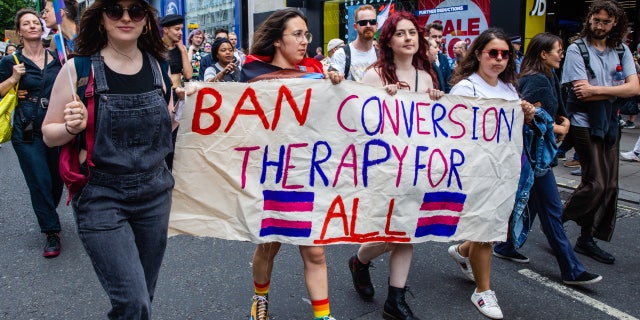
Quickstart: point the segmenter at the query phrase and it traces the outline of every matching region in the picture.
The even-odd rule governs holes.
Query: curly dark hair
[[[593,33],[591,29],[591,25],[590,20],[593,15],[598,13],[603,10],[611,17],[614,18],[614,24],[606,40],[606,45],[611,48],[619,47],[623,42],[628,26],[628,20],[626,14],[617,1],[607,0],[596,0],[591,5],[580,33],[580,37],[586,37],[589,42],[593,39]]]
[[[515,50],[506,33],[501,28],[489,28],[481,33],[471,44],[464,59],[459,63],[452,76],[450,83],[454,85],[463,79],[467,78],[478,70],[480,65],[478,57],[489,42],[495,39],[503,40],[508,44],[509,50],[513,53]],[[502,81],[516,86],[516,68],[515,55],[511,54],[504,71],[499,74],[498,78]]]
[[[397,11],[389,16],[380,30],[378,39],[379,51],[378,60],[368,68],[374,68],[379,71],[382,80],[384,84],[393,84],[398,82],[394,60],[394,54],[392,48],[389,46],[396,31],[397,24],[402,20],[408,20],[413,24],[418,32],[418,51],[413,57],[412,65],[419,70],[423,70],[430,74],[435,84],[437,81],[437,77],[427,56],[427,51],[429,46],[427,42],[425,29],[419,25],[414,15],[404,11]]]
[[[273,58],[275,54],[275,48],[274,43],[278,40],[282,38],[284,30],[286,29],[288,20],[297,17],[301,17],[308,26],[308,21],[301,11],[295,8],[287,8],[275,12],[268,17],[259,27],[254,34],[252,45],[249,52],[253,55],[267,56]]]
[[[104,8],[110,5],[117,4],[119,0],[97,0],[88,8],[83,12],[80,20],[79,31],[76,40],[76,55],[92,55],[107,46],[107,37],[102,26]],[[145,29],[138,39],[138,48],[142,51],[150,54],[159,61],[166,60],[167,51],[162,42],[157,19],[158,13],[156,9],[149,5],[146,1],[138,0],[137,3],[143,7],[147,13]]]

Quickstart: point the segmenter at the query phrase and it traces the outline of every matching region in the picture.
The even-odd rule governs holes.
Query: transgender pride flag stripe
[[[420,208],[421,211],[439,211],[440,214],[423,217],[418,218],[415,237],[422,237],[430,235],[437,236],[450,237],[455,234],[460,217],[456,215],[447,215],[441,211],[462,212],[464,208],[464,204],[466,200],[466,194],[453,192],[442,191],[440,192],[428,192],[424,195],[422,204]]]
[[[313,211],[314,192],[284,191],[279,191],[263,190],[264,199],[263,208],[264,211],[273,211],[291,213],[304,213]],[[275,218],[264,218],[261,222],[260,236],[279,235],[293,237],[309,237],[311,233],[312,222],[304,220],[291,220]]]
[[[281,235],[293,237],[309,237],[311,233],[312,221],[293,221],[281,219],[271,218],[266,218],[262,220],[260,234],[261,237],[269,235]]]
[[[466,198],[466,194],[451,192],[442,191],[444,192],[437,192],[425,193],[422,204],[420,210],[425,211],[447,210],[449,211],[462,212]]]
[[[284,212],[309,212],[313,211],[314,192],[278,191],[263,190],[264,201],[263,210],[268,210]]]
[[[442,236],[446,236],[448,237],[454,235],[460,218],[455,216],[434,216],[430,217],[422,217],[418,219],[418,222],[415,237],[422,237],[427,235]]]

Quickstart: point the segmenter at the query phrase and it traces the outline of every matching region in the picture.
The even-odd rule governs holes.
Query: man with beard
[[[181,87],[183,77],[185,81],[189,81],[192,77],[193,71],[190,58],[188,55],[187,49],[182,42],[182,35],[184,24],[184,19],[182,16],[175,14],[168,14],[160,19],[160,24],[163,33],[162,40],[168,51],[168,55],[170,66],[170,71],[173,88]]]
[[[205,35],[203,31],[199,29],[195,29],[190,32],[187,39],[187,42],[189,46],[188,51],[188,56],[190,59],[193,72],[192,76],[192,80],[196,81],[201,80],[201,72],[203,75],[204,71],[200,67],[201,61],[204,55],[204,49],[202,45],[204,41]]]
[[[562,83],[572,85],[567,100],[567,113],[571,124],[570,135],[582,169],[581,182],[564,205],[563,221],[572,220],[581,226],[581,232],[573,251],[587,255],[600,262],[610,264],[615,262],[614,256],[598,247],[593,238],[610,241],[614,230],[617,206],[619,145],[620,133],[617,116],[613,103],[618,98],[632,97],[640,94],[640,88],[631,51],[623,42],[628,25],[626,14],[616,1],[606,0],[596,0],[591,5],[578,40],[568,47],[562,74]],[[623,84],[614,85],[613,74],[621,68],[625,79]],[[620,57],[617,48],[623,52]]]
[[[452,74],[447,55],[439,51],[438,54],[438,59],[434,63],[435,69],[438,74],[439,80],[439,89],[446,92],[444,93],[449,93],[451,86],[449,83]],[[444,29],[441,23],[430,23],[425,28],[428,36],[435,40],[438,45],[442,51],[443,31]]]
[[[377,52],[373,45],[374,36],[377,29],[376,10],[372,5],[364,5],[359,7],[355,11],[355,22],[353,26],[358,33],[357,38],[348,45],[336,51],[331,60],[331,69],[335,70],[344,75],[345,79],[357,81],[361,81],[367,68],[377,60]]]

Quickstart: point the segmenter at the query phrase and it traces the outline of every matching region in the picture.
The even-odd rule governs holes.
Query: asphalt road
[[[0,150],[0,191],[2,195],[0,206],[0,319],[88,319],[105,318],[110,304],[76,235],[71,209],[63,204],[59,207],[63,228],[63,252],[58,258],[45,259],[40,255],[45,238],[40,234],[30,203],[26,186],[11,146],[6,143]],[[492,284],[506,319],[640,319],[639,285],[640,219],[637,205],[624,204],[621,208],[614,239],[609,243],[600,242],[601,246],[617,257],[615,265],[605,265],[580,255],[588,270],[603,275],[604,281],[585,288],[571,288],[561,284],[558,266],[537,223],[522,252],[532,260],[527,264],[518,264],[494,258]],[[250,261],[254,244],[182,235],[170,238],[153,305],[153,319],[248,319],[252,292]],[[465,278],[446,253],[448,243],[427,242],[415,245],[414,259],[408,283],[411,292],[406,299],[420,319],[485,319],[469,301],[474,285]],[[358,250],[356,245],[333,245],[326,249],[329,271],[331,310],[336,319],[380,319],[385,297],[388,269],[387,254],[376,260],[372,276],[377,291],[374,302],[362,302],[353,290],[346,260]],[[278,256],[271,285],[270,319],[312,319],[310,303],[303,282],[302,263],[296,246],[285,245]],[[570,239],[575,240],[580,230],[572,223],[566,225]]]

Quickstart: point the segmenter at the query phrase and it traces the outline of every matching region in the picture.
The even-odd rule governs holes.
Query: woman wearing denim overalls
[[[90,55],[95,83],[95,135],[89,181],[80,192],[73,195],[72,203],[81,240],[93,264],[96,273],[113,306],[108,315],[112,319],[149,319],[154,291],[167,240],[168,219],[171,205],[171,194],[174,182],[164,160],[172,147],[171,137],[170,94],[165,94],[169,87],[163,79],[159,62],[163,62],[166,51],[161,42],[156,19],[156,10],[143,1],[127,0],[120,1],[96,0],[83,14],[80,24],[81,32],[76,39],[78,60]],[[55,83],[50,110],[43,125],[44,141],[49,145],[63,145],[76,136],[82,137],[87,121],[87,111],[82,101],[73,101],[71,93],[84,83],[82,76],[79,82],[73,58],[64,67]],[[71,72],[73,88],[66,72]],[[81,163],[87,158],[81,154]]]
[[[21,9],[16,13],[15,24],[23,46],[14,53],[20,63],[16,64],[13,55],[5,56],[0,63],[0,96],[5,95],[17,82],[19,86],[19,102],[14,112],[13,119],[12,144],[17,156],[29,190],[31,201],[41,232],[46,235],[43,257],[50,258],[58,256],[61,249],[59,234],[61,227],[56,208],[62,195],[63,187],[58,170],[59,148],[49,148],[44,144],[40,127],[47,111],[48,101],[56,77],[61,67],[60,62],[49,52],[43,48],[41,38],[43,31],[38,13],[31,9]]]

